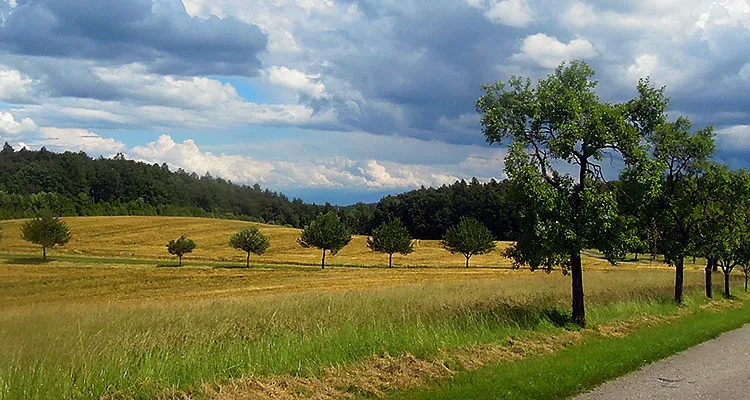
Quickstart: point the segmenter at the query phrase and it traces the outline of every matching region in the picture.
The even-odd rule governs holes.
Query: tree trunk
[[[745,292],[748,292],[748,273],[745,273]]]
[[[392,268],[392,263],[393,253],[390,253],[389,256],[389,268]]]
[[[182,264],[182,255],[179,255],[178,257],[179,261],[179,265],[181,268]]]
[[[582,265],[580,253],[575,253],[571,255],[572,296],[572,321],[581,327],[585,327],[586,325],[585,309],[584,304],[584,292],[582,276]]]
[[[680,257],[678,261],[675,269],[676,273],[675,278],[675,284],[674,297],[675,301],[679,304],[683,304],[683,292],[684,270],[684,257]]]
[[[730,279],[731,269],[727,269],[725,270],[724,271],[724,295],[727,299],[731,297],[730,290]]]
[[[638,261],[639,255],[639,253],[637,252],[635,252],[635,261]]]
[[[47,261],[46,250],[46,246],[42,246],[43,248],[43,262],[46,262]]]
[[[712,271],[714,272],[718,272],[719,265],[718,260],[716,257],[713,257],[712,260]]]
[[[469,268],[469,260],[471,256],[469,255],[470,256],[465,256],[466,258],[466,263],[465,267],[468,268]]]
[[[248,252],[247,251],[246,266],[248,268],[250,268],[250,254],[252,253]]]
[[[712,298],[712,273],[711,258],[709,257],[706,264],[705,271],[705,289],[707,298],[713,299]]]
[[[325,263],[326,249],[323,249],[322,256],[321,269],[324,269],[325,267]]]

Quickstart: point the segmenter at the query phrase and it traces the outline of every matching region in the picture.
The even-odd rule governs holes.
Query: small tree
[[[374,251],[389,254],[389,268],[392,267],[392,260],[394,252],[406,255],[413,252],[413,242],[408,230],[402,223],[400,219],[396,218],[383,223],[372,231],[372,237],[367,239],[367,247]]]
[[[43,250],[43,259],[46,263],[47,258],[46,254],[48,248],[52,248],[57,245],[62,246],[68,243],[72,236],[68,226],[62,221],[58,217],[54,216],[50,213],[44,213],[42,216],[26,221],[21,228],[21,238],[35,244],[41,245]]]
[[[470,259],[473,255],[489,253],[494,250],[496,246],[494,239],[490,231],[483,224],[472,218],[462,217],[458,225],[450,228],[447,230],[442,241],[442,246],[452,253],[460,253],[464,255],[466,259],[466,268],[468,268]]]
[[[182,266],[182,259],[183,255],[191,253],[196,248],[196,244],[193,240],[189,239],[183,234],[179,239],[175,240],[170,240],[166,247],[167,247],[168,251],[170,254],[178,256],[179,260],[179,266]]]
[[[326,251],[329,251],[331,255],[334,255],[351,241],[352,237],[337,215],[332,211],[327,213],[318,215],[311,223],[302,230],[298,243],[305,248],[309,248],[313,247],[322,250],[321,270],[325,268],[325,261]]]
[[[230,246],[238,250],[246,251],[247,255],[246,266],[250,267],[250,254],[263,255],[270,246],[270,239],[266,235],[262,234],[257,226],[251,226],[240,231],[230,237],[229,242]]]

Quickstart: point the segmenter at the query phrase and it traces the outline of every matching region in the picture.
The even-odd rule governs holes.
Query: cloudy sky
[[[688,115],[698,128],[711,124],[718,130],[719,159],[735,166],[750,166],[750,0],[658,0],[602,1],[530,0],[121,0],[0,0],[0,139],[17,146],[79,151],[106,157],[120,152],[130,158],[223,177],[238,183],[256,184],[312,201],[340,203],[377,200],[381,195],[475,176],[481,179],[503,178],[503,147],[485,145],[473,104],[481,93],[479,85],[519,75],[535,78],[547,74],[563,60],[584,59],[596,69],[601,99],[621,102],[633,96],[638,77],[649,76],[671,96],[670,116]]]

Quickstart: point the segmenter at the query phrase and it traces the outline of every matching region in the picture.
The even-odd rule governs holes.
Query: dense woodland
[[[357,204],[349,206],[316,205],[253,185],[243,186],[208,174],[201,176],[181,170],[171,171],[167,165],[149,164],[126,159],[121,155],[111,158],[91,158],[87,154],[67,152],[60,154],[46,150],[32,151],[26,149],[14,150],[7,142],[0,153],[0,218],[6,219],[34,217],[46,208],[61,216],[137,215],[196,216],[248,220],[303,228],[320,213],[335,211],[353,233],[366,234],[390,218],[400,218],[416,239],[438,239],[462,217],[473,217],[487,225],[498,239],[510,239],[513,235],[515,223],[506,193],[507,183],[493,181],[483,184],[474,179],[468,183],[463,181],[437,188],[423,188],[398,195],[385,197],[377,204]]]

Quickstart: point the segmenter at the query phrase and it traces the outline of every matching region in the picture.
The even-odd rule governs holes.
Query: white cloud
[[[524,27],[533,21],[533,14],[531,9],[528,4],[527,0],[507,0],[499,1],[493,0],[484,14],[489,20],[495,23],[518,28]]]
[[[734,125],[717,130],[717,144],[720,149],[727,151],[737,152],[750,151],[750,125]]]
[[[33,86],[34,81],[26,76],[22,75],[20,71],[0,66],[0,101],[27,101],[32,97],[33,91]]]
[[[301,71],[295,69],[291,69],[284,66],[272,66],[266,72],[267,78],[271,83],[302,92],[314,98],[321,98],[326,97],[326,92],[324,84],[318,82],[319,76],[309,75]]]
[[[597,54],[595,48],[588,40],[577,38],[572,40],[567,44],[559,41],[556,37],[548,36],[542,33],[538,33],[526,37],[521,46],[521,53],[516,53],[512,57],[517,60],[530,60],[544,68],[556,68],[562,61],[577,59],[587,59],[592,58]]]
[[[0,137],[15,137],[22,134],[35,132],[38,128],[34,122],[34,121],[29,118],[24,118],[19,121],[16,121],[13,115],[8,112],[0,112]]]
[[[60,151],[83,151],[89,153],[110,156],[122,151],[125,147],[123,143],[111,138],[104,138],[97,134],[84,129],[63,128],[49,127],[43,127],[39,129],[39,139],[31,142],[30,144],[35,147],[45,146]]]
[[[347,157],[336,156],[323,158],[287,160],[260,160],[247,156],[222,153],[218,154],[202,151],[194,141],[189,139],[177,144],[169,135],[162,134],[156,141],[130,149],[128,157],[150,163],[166,163],[174,168],[181,168],[201,175],[207,172],[214,176],[219,176],[237,183],[246,184],[260,183],[270,188],[348,188],[365,190],[380,189],[408,189],[423,186],[437,186],[453,182],[458,179],[476,176],[484,180],[497,175],[482,175],[490,169],[496,172],[502,171],[502,160],[495,157],[489,158],[478,155],[470,155],[458,165],[401,164],[397,162],[372,159],[355,160]]]

